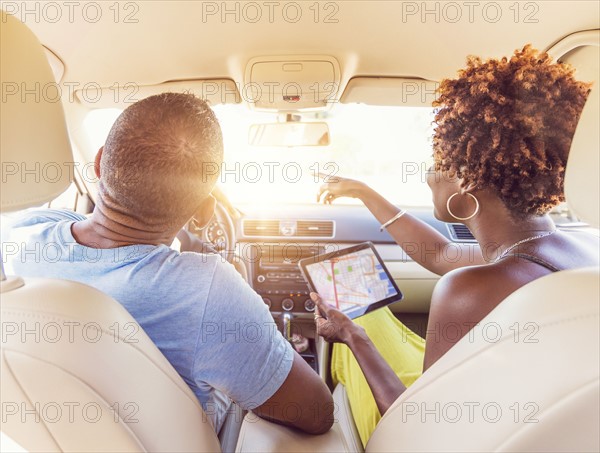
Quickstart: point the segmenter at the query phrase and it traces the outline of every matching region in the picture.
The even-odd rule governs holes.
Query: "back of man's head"
[[[124,214],[148,225],[169,228],[183,225],[208,196],[217,179],[214,169],[221,164],[223,156],[223,143],[221,130],[214,113],[204,101],[191,94],[173,93],[163,93],[142,100],[128,107],[118,118],[110,131],[104,147],[100,164],[101,179],[100,184],[101,195],[122,210]]]

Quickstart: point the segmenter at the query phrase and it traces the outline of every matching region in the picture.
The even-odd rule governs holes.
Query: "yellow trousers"
[[[410,386],[422,373],[423,362],[425,347],[425,340],[410,330],[395,317],[389,308],[385,307],[356,319],[355,322],[363,327],[374,345],[405,386]],[[364,376],[356,360],[348,347],[341,344],[334,344],[332,356],[332,377],[334,385],[343,384],[346,388],[353,417],[364,447],[381,417],[370,389]]]

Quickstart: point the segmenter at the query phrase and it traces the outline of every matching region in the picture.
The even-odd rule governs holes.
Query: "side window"
[[[575,77],[579,80],[587,82],[593,82],[595,86],[597,86],[600,67],[600,47],[592,45],[584,45],[575,48],[564,55],[558,60],[571,65],[576,69]]]
[[[121,109],[96,109],[89,112],[85,118],[83,124],[87,142],[85,149],[89,149],[90,153],[83,153],[86,165],[77,165],[76,170],[75,181],[70,185],[68,189],[56,198],[47,204],[47,207],[58,209],[70,209],[83,214],[89,214],[93,208],[93,204],[90,197],[86,192],[95,190],[96,179],[91,166],[96,152],[104,142],[112,125],[117,117],[121,113]]]

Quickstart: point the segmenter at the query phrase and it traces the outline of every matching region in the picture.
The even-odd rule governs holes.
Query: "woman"
[[[427,179],[433,195],[434,213],[437,219],[447,222],[462,222],[471,230],[483,252],[475,256],[466,254],[458,260],[444,260],[444,249],[451,244],[445,237],[409,213],[399,209],[361,182],[340,178],[322,185],[318,198],[329,204],[338,197],[354,197],[360,199],[399,244],[415,243],[427,250],[438,250],[437,257],[407,247],[406,252],[413,260],[441,276],[432,296],[427,339],[423,340],[400,323],[386,307],[353,322],[313,293],[318,309],[315,315],[318,333],[328,341],[342,344],[334,347],[332,362],[332,378],[346,386],[352,410],[363,444],[367,441],[380,417],[413,381],[451,348],[474,325],[479,322],[513,291],[537,278],[558,270],[598,264],[598,239],[590,234],[559,232],[547,213],[564,198],[563,180],[571,139],[591,85],[574,80],[572,67],[552,62],[548,54],[539,54],[528,45],[510,58],[483,60],[470,56],[456,79],[445,80],[440,84],[433,143],[435,164]],[[465,327],[459,336],[440,335],[448,325]]]

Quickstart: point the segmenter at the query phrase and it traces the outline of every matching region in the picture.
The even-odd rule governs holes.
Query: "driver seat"
[[[79,452],[93,451],[112,452],[214,452],[221,450],[210,421],[193,393],[137,323],[119,303],[96,289],[75,282],[4,275],[2,270],[1,294],[2,332],[0,355],[1,362],[2,434],[2,451]],[[1,106],[1,156],[3,172],[1,207],[2,213],[40,205],[54,198],[65,190],[72,180],[73,158],[61,103],[18,93],[7,95]],[[47,87],[55,83],[51,69],[39,41],[25,25],[1,10],[1,83],[27,89]],[[58,174],[43,170],[60,167]],[[31,168],[42,174],[32,175]]]

